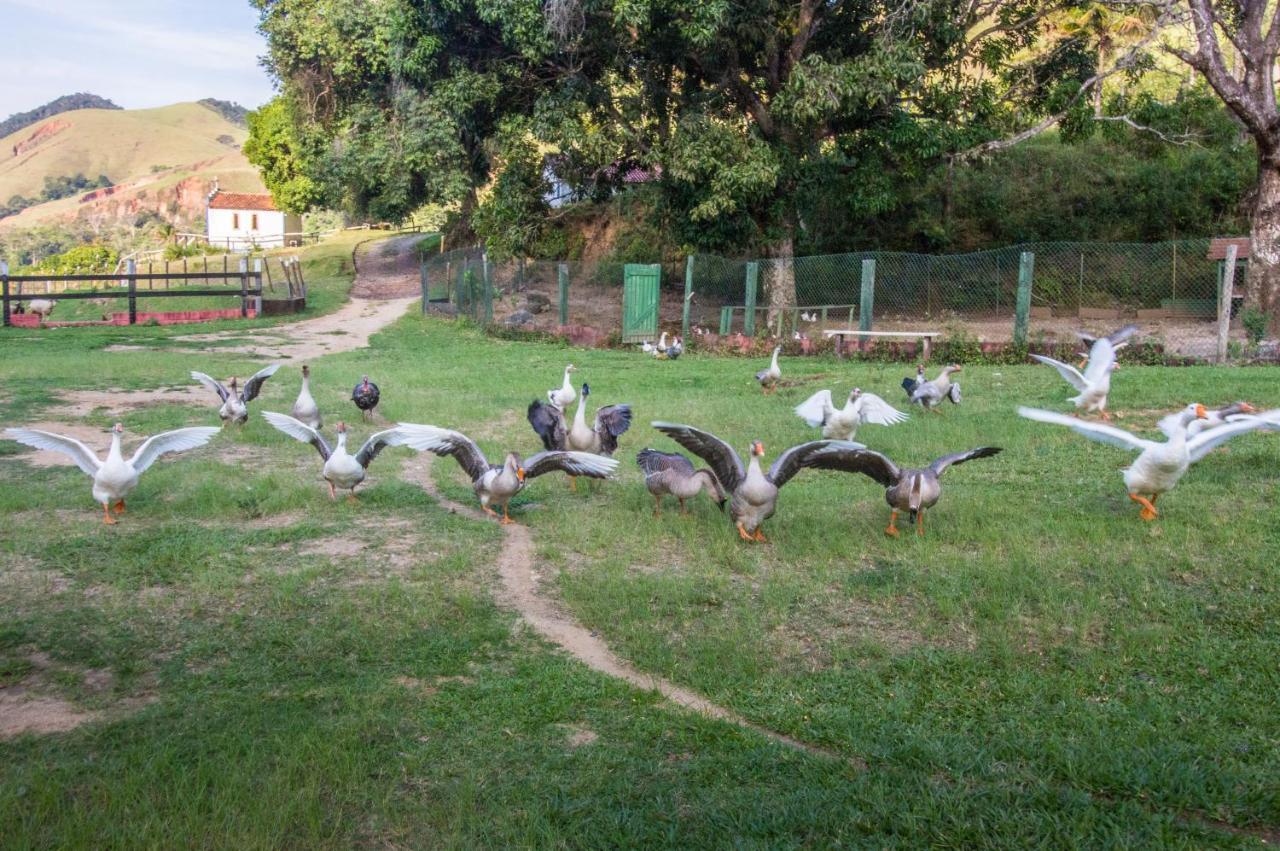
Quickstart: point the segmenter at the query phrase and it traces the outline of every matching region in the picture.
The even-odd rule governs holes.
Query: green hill
[[[39,197],[47,178],[60,179],[78,175],[110,177],[112,188],[78,196],[32,206],[20,214],[0,219],[0,227],[24,227],[47,219],[72,217],[90,211],[112,217],[132,214],[150,208],[173,220],[191,219],[202,209],[204,186],[217,176],[223,189],[235,191],[264,191],[257,173],[239,150],[247,135],[245,128],[229,120],[222,111],[201,103],[183,103],[159,108],[140,110],[83,109],[60,113],[34,123],[0,140],[0,201],[18,195],[28,198]]]

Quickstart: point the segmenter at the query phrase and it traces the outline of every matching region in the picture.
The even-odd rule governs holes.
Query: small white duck
[[[825,389],[818,391],[794,409],[795,413],[811,427],[822,427],[822,436],[829,439],[854,440],[858,427],[867,423],[885,426],[901,423],[909,418],[907,414],[900,412],[876,394],[865,392],[855,387],[849,394],[845,404],[840,410],[833,407],[831,391]]]
[[[331,499],[336,499],[336,488],[348,490],[348,501],[356,501],[355,488],[366,479],[368,466],[385,446],[405,445],[405,437],[401,425],[371,435],[354,455],[347,451],[347,426],[343,421],[336,425],[337,443],[331,448],[316,429],[293,417],[273,412],[263,412],[263,417],[276,429],[297,440],[314,446],[323,460],[322,476],[328,483]]]
[[[573,364],[568,364],[565,369],[562,384],[560,388],[547,391],[547,396],[551,403],[563,411],[576,399],[576,393],[570,379],[570,375],[577,370]]]
[[[308,365],[302,365],[302,383],[300,391],[292,409],[293,418],[302,422],[311,428],[318,430],[322,428],[322,418],[318,406],[309,389],[309,369]]]
[[[651,354],[654,352],[655,348],[654,344],[650,341],[646,340],[641,343],[641,349],[642,353],[647,354]]]
[[[77,439],[40,430],[21,428],[6,428],[4,436],[34,448],[59,452],[71,458],[81,470],[93,478],[92,495],[104,507],[104,524],[116,524],[111,512],[125,513],[125,498],[136,486],[140,477],[161,455],[188,450],[205,444],[220,431],[213,427],[191,427],[164,432],[146,439],[127,461],[122,455],[121,444],[124,427],[118,422],[112,429],[112,441],[105,460],[100,459],[95,452]]]
[[[224,426],[230,421],[242,425],[248,420],[247,403],[257,397],[262,386],[280,367],[279,363],[269,365],[256,373],[246,382],[243,391],[239,391],[236,377],[231,378],[229,388],[203,372],[192,371],[190,377],[217,393],[222,402],[218,412]]]
[[[1078,391],[1078,395],[1070,398],[1077,408],[1087,413],[1098,413],[1102,419],[1110,421],[1110,415],[1106,410],[1112,372],[1117,366],[1116,358],[1117,344],[1124,345],[1124,340],[1138,330],[1136,326],[1130,325],[1110,336],[1093,339],[1087,365],[1082,373],[1073,365],[1043,355],[1031,354],[1033,359],[1056,369],[1060,375]]]
[[[1189,436],[1189,428],[1193,422],[1207,418],[1207,412],[1203,404],[1193,403],[1180,411],[1162,418],[1157,426],[1168,438],[1163,442],[1148,440],[1112,426],[1052,412],[1024,407],[1017,409],[1021,416],[1040,422],[1065,426],[1092,440],[1139,452],[1139,456],[1124,472],[1124,480],[1130,499],[1142,506],[1140,517],[1148,522],[1159,516],[1155,506],[1156,499],[1174,487],[1193,463],[1206,457],[1213,448],[1234,437],[1260,429],[1270,430],[1275,423],[1267,418],[1271,415],[1236,417],[1219,427],[1200,431]]]

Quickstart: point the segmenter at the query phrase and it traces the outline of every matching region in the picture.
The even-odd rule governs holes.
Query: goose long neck
[[[337,432],[337,441],[335,449],[335,452],[346,453],[347,439],[347,434],[345,430]]]
[[[309,376],[304,375],[302,379],[301,390],[303,394],[309,395]]]
[[[771,363],[771,369],[777,370],[778,364],[779,349],[775,348],[772,354]]]
[[[579,394],[578,401],[574,417],[574,426],[585,426],[585,420],[586,394]]]
[[[761,465],[760,456],[752,454],[748,463],[747,474],[747,478],[754,478],[763,477],[763,473]]]
[[[122,442],[121,433],[113,431],[111,443],[108,453],[108,461],[122,460],[122,451],[121,446]]]

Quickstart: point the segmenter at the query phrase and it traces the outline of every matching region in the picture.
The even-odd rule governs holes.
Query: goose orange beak
[[[1240,406],[1241,412],[1251,414],[1258,412],[1256,408],[1250,404],[1246,402],[1242,402]]]
[[[522,467],[517,467],[516,474],[518,479],[522,484],[526,478],[526,470]]]
[[[1207,419],[1207,412],[1205,406],[1202,404],[1197,404],[1195,410],[1197,418],[1202,419]]]

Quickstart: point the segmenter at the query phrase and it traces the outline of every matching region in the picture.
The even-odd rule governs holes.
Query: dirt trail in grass
[[[379,300],[413,298],[419,296],[421,291],[419,260],[415,247],[426,236],[420,233],[372,242],[366,250],[356,252],[357,275],[352,292],[353,298]]]
[[[760,726],[694,692],[661,678],[644,673],[613,653],[599,636],[580,624],[554,602],[540,592],[535,564],[534,546],[529,528],[512,523],[503,527],[504,539],[498,562],[501,585],[495,592],[498,603],[514,610],[540,634],[594,670],[625,681],[638,688],[657,691],[672,703],[709,717],[745,728],[793,749],[847,763],[861,770],[867,767],[862,760],[841,755]],[[438,503],[452,512],[482,522],[494,522],[480,511],[454,502],[443,496],[431,478],[430,471],[433,456],[425,453],[405,463],[403,473],[406,479],[424,488]]]

